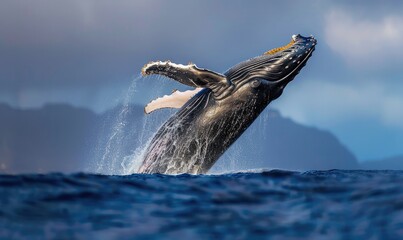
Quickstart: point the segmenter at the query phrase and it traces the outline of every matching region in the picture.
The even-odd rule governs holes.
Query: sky
[[[172,89],[184,87],[165,79],[154,78],[136,79],[143,65],[152,60],[169,60],[184,64],[190,61],[201,67],[222,72],[239,62],[261,54],[270,49],[287,44],[293,34],[314,35],[319,42],[313,56],[299,75],[286,89],[281,98],[270,104],[284,115],[300,123],[331,131],[361,160],[374,159],[403,154],[403,2],[393,1],[366,1],[362,4],[345,1],[324,1],[320,0],[300,1],[215,1],[211,0],[189,1],[139,0],[133,1],[75,0],[65,1],[43,0],[1,0],[0,8],[0,101],[21,108],[40,107],[48,103],[67,103],[101,112],[113,107],[121,101],[130,85],[135,84],[135,96],[130,96],[135,103],[144,104],[162,94],[170,93]]]

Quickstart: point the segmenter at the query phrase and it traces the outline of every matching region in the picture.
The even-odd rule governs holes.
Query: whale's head
[[[284,88],[299,72],[305,65],[315,48],[317,42],[314,37],[304,37],[298,34],[292,36],[291,42],[284,46],[270,50],[262,55],[240,63],[232,67],[224,74],[228,80],[232,82],[235,86],[235,91],[239,90],[240,91],[244,90],[247,84],[251,87],[265,91],[269,101],[276,99],[281,95]]]
[[[162,75],[175,80],[183,84],[196,88],[196,90],[183,92],[176,91],[171,95],[156,99],[148,104],[144,111],[148,113],[160,108],[173,107],[177,108],[181,107],[190,99],[203,89],[207,88],[211,90],[213,94],[213,98],[217,103],[224,108],[229,108],[234,105],[234,99],[242,105],[251,106],[251,98],[256,99],[253,102],[265,107],[270,101],[279,97],[282,93],[284,88],[299,72],[303,68],[315,49],[316,41],[314,37],[305,37],[299,35],[293,35],[290,43],[282,47],[276,48],[266,52],[262,55],[237,64],[223,74],[218,73],[207,69],[199,68],[194,64],[189,63],[188,65],[176,64],[169,61],[163,61],[151,62],[145,65],[142,69],[142,74],[145,76],[156,74]]]

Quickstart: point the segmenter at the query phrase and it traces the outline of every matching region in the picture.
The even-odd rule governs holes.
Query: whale
[[[254,121],[270,102],[282,95],[284,89],[295,77],[306,64],[315,49],[317,41],[313,36],[305,37],[298,34],[292,36],[290,41],[287,45],[270,50],[261,55],[242,62],[235,65],[222,74],[206,69],[200,68],[192,63],[185,65],[173,63],[169,61],[157,61],[146,64],[141,71],[143,76],[155,75],[161,75],[193,88],[185,92],[175,91],[170,95],[166,95],[153,101],[146,105],[144,111],[148,114],[159,109],[168,108],[175,108],[180,109],[174,114],[159,128],[146,148],[138,173],[183,174],[206,174],[224,152],[237,140]]]

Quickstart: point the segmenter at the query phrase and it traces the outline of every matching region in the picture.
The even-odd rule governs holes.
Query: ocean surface
[[[179,175],[175,176],[134,174],[125,176],[114,176],[87,174],[82,173],[67,175],[62,174],[0,175],[0,239],[403,239],[403,171],[342,171],[338,170],[324,171],[296,172],[273,170],[212,175]]]

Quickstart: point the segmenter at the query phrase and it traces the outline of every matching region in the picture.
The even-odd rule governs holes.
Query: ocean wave
[[[179,237],[197,239],[215,238],[222,239],[262,238],[283,239],[311,239],[320,238],[343,239],[398,239],[402,237],[403,209],[403,171],[349,171],[337,170],[300,172],[258,169],[249,171],[207,175],[188,175],[137,174],[122,176],[114,176],[79,173],[67,175],[58,173],[44,174],[0,175],[0,198],[1,202],[0,217],[0,239],[90,239],[175,239]]]

